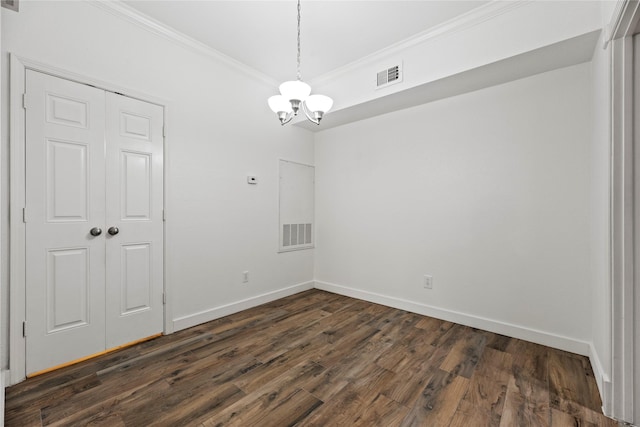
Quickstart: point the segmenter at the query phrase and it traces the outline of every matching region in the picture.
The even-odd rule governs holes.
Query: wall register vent
[[[285,247],[303,245],[308,245],[312,243],[312,224],[283,224],[283,239],[282,246]]]
[[[402,73],[400,65],[396,65],[381,71],[377,72],[377,88],[384,87],[402,81]]]

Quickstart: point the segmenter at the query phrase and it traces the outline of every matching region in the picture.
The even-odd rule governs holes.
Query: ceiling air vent
[[[379,88],[392,84],[400,82],[402,80],[401,76],[401,72],[400,65],[396,65],[381,71],[377,72],[377,88]]]

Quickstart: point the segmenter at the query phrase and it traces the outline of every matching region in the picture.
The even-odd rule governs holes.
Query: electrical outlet
[[[249,281],[249,271],[244,271],[243,274],[243,283],[248,283]]]
[[[432,289],[433,287],[433,277],[430,275],[424,275],[424,283],[423,285],[425,289]]]

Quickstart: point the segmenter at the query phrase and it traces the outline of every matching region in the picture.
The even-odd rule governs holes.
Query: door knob
[[[93,236],[98,236],[102,234],[102,229],[98,228],[99,227],[95,227],[90,230],[90,234]]]
[[[113,226],[108,229],[108,233],[112,236],[114,236],[118,234],[119,233],[119,229],[116,227]]]

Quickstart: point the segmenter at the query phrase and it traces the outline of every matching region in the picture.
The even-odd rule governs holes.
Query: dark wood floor
[[[312,290],[25,381],[6,390],[6,426],[74,425],[111,426],[292,426],[613,426],[618,425],[600,414],[601,405],[591,367],[585,357],[479,330],[325,292]]]

